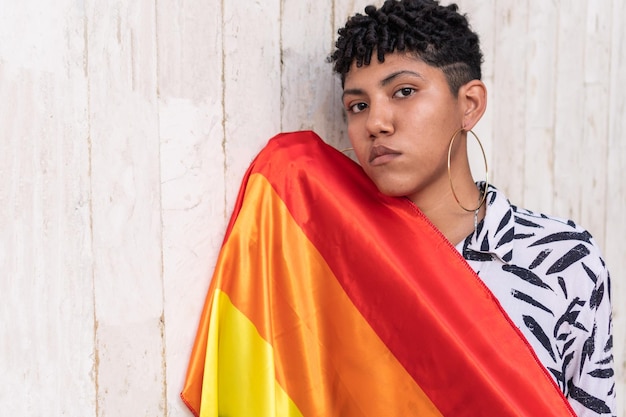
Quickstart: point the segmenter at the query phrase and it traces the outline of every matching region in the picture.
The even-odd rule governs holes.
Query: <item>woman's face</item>
[[[457,99],[452,93],[442,71],[404,53],[386,54],[384,64],[373,58],[370,65],[358,67],[354,64],[346,76],[343,95],[343,102],[347,115],[349,137],[361,166],[383,194],[393,196],[405,196],[416,202],[431,195],[435,196],[441,192],[448,193],[447,158],[448,146],[453,133],[463,126],[463,111]]]

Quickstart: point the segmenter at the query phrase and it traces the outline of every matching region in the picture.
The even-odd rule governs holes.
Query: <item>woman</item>
[[[411,416],[430,417],[611,415],[615,413],[609,275],[589,233],[570,222],[516,208],[488,182],[475,183],[469,169],[465,142],[486,109],[486,88],[480,80],[481,55],[478,38],[454,5],[444,7],[431,0],[388,1],[379,9],[369,5],[365,15],[352,16],[341,31],[331,60],[342,81],[349,136],[360,166],[329,146],[312,132],[283,133],[272,139],[247,171],[223,244],[204,309],[182,397],[197,416]]]
[[[522,209],[510,204],[502,193],[484,182],[474,183],[467,160],[466,139],[475,139],[470,132],[483,115],[486,105],[486,88],[480,80],[482,56],[477,35],[472,32],[465,17],[459,14],[456,5],[442,6],[431,0],[406,1],[388,1],[379,9],[369,5],[364,14],[352,17],[340,31],[336,49],[331,58],[344,86],[343,101],[347,114],[349,137],[360,164],[381,192],[388,195],[409,198],[459,251],[498,299],[504,309],[519,328],[579,415],[615,415],[609,275],[597,246],[588,232],[571,222]]]

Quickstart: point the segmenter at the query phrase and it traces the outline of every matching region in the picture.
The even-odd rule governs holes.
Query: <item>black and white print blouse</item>
[[[553,377],[579,417],[596,416],[616,416],[614,371],[613,367],[610,277],[597,245],[589,233],[570,221],[531,212],[512,205],[502,193],[490,185],[488,190],[486,216],[478,225],[476,231],[456,247],[496,297],[501,305],[529,342],[541,362]]]

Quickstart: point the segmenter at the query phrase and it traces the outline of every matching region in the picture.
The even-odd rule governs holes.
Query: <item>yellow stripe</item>
[[[204,374],[200,417],[215,417],[220,416],[237,417],[262,416],[281,417],[302,417],[301,413],[276,380],[274,359],[272,346],[261,337],[251,321],[240,312],[231,302],[230,297],[216,288],[211,316],[205,369],[210,370]]]

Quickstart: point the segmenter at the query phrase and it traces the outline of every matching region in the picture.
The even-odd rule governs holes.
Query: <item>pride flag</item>
[[[297,416],[412,416],[431,417],[522,416],[526,417],[575,416],[570,407],[521,334],[504,313],[496,300],[459,254],[409,200],[381,195],[357,164],[323,142],[313,131],[276,135],[255,159],[245,176],[213,275],[181,397],[197,417]]]

